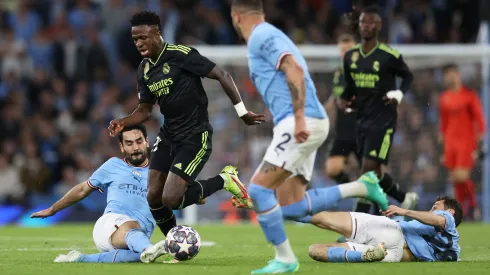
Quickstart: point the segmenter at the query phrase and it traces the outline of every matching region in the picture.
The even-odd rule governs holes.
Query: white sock
[[[367,188],[364,183],[358,181],[354,181],[354,182],[347,183],[338,185],[342,198],[363,197],[367,196]]]
[[[225,185],[225,184],[227,180],[227,179],[226,175],[222,174],[218,174],[222,177],[223,181],[223,189]]]
[[[292,263],[296,262],[296,258],[289,241],[287,238],[286,241],[276,246],[274,246],[276,255],[275,258],[280,261],[286,263]]]

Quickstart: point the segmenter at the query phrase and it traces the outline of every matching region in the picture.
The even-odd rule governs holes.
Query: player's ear
[[[125,151],[124,150],[123,145],[120,141],[119,145],[120,143],[120,150],[122,154],[123,152],[123,155]]]
[[[455,210],[453,209],[447,209],[448,212],[452,214],[450,215],[453,215],[454,217],[455,213]]]

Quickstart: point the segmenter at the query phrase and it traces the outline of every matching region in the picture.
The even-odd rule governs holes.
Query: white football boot
[[[54,262],[59,263],[65,263],[78,262],[81,258],[83,255],[82,253],[76,250],[72,250],[74,251],[70,251],[67,255],[61,254],[55,258]]]
[[[168,254],[167,250],[165,248],[165,240],[163,240],[149,247],[144,251],[142,253],[140,256],[140,260],[144,263],[151,263],[153,262],[158,258],[163,255]]]
[[[414,192],[407,192],[406,195],[405,199],[401,204],[401,208],[405,209],[414,210],[417,204],[419,199],[418,195]]]
[[[386,257],[387,253],[386,249],[383,243],[381,243],[375,247],[371,248],[368,248],[366,251],[362,252],[362,260],[365,262],[370,262],[381,261]]]

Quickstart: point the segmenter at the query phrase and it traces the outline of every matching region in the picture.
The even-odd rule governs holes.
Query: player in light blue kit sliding
[[[119,135],[121,153],[125,155],[124,159],[113,157],[96,170],[88,180],[75,186],[61,199],[49,208],[32,214],[30,218],[44,218],[54,215],[59,211],[87,197],[92,191],[107,192],[107,205],[103,214],[96,223],[93,230],[93,237],[96,247],[102,253],[89,255],[85,255],[78,251],[72,251],[66,255],[59,255],[54,262],[102,262],[106,263],[117,262],[152,262],[161,255],[166,254],[163,241],[151,246],[150,238],[155,226],[155,222],[150,211],[147,201],[148,153],[148,141],[146,129],[141,125],[125,128]]]
[[[233,0],[231,14],[234,27],[240,36],[247,41],[250,76],[253,82],[273,116],[274,123],[273,140],[266,152],[264,159],[252,178],[248,188],[252,203],[240,202],[247,206],[252,204],[258,215],[258,219],[267,240],[273,244],[275,249],[275,258],[263,268],[251,272],[255,274],[282,273],[296,272],[299,268],[299,264],[285,233],[283,221],[283,217],[294,220],[309,221],[312,214],[326,210],[340,199],[348,197],[365,197],[379,204],[385,211],[388,205],[385,195],[378,185],[379,181],[372,172],[365,173],[358,181],[333,188],[314,189],[306,192],[306,187],[311,178],[317,149],[327,138],[329,127],[329,121],[322,105],[317,98],[315,86],[309,74],[306,62],[293,42],[280,30],[265,22],[262,0]]]
[[[385,217],[353,212],[324,212],[316,214],[312,218],[311,223],[321,228],[332,230],[344,235],[349,240],[345,243],[325,244],[315,244],[310,247],[309,255],[315,260],[327,262],[369,262],[376,261],[391,262],[424,261],[428,262],[441,261],[458,261],[460,253],[459,234],[456,228],[461,222],[463,213],[461,204],[453,198],[446,196],[437,197],[432,209],[428,212],[408,210],[392,205],[383,213],[387,216],[404,216],[415,219],[409,222],[403,221],[397,222]],[[363,253],[368,249],[380,246],[384,249],[376,249],[364,257]]]

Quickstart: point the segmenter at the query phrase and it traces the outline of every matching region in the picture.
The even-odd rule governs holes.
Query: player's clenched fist
[[[111,121],[109,126],[108,129],[110,133],[110,136],[113,137],[117,135],[118,133],[122,131],[124,127],[122,121],[122,120],[117,119],[119,120],[113,120]]]
[[[31,214],[30,218],[46,218],[52,216],[56,213],[52,208],[48,208],[43,210],[42,210],[38,212]]]

